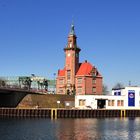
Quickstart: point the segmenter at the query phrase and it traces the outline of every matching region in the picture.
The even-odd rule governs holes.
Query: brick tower
[[[67,45],[64,49],[65,53],[65,76],[66,74],[65,78],[66,84],[65,86],[67,94],[72,93],[76,92],[75,91],[75,76],[79,68],[79,57],[80,47],[79,49],[77,45],[76,38],[77,38],[75,34],[74,26],[72,23],[70,32],[68,36],[68,41]]]

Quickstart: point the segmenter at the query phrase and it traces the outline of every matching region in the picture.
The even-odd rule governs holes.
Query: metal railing
[[[38,79],[38,76],[35,80],[35,78],[33,79],[32,77],[20,76],[16,76],[14,77],[0,77],[0,88],[15,89],[29,90],[34,92],[38,92],[47,93],[52,94],[50,93],[54,94],[54,92],[53,92],[55,89],[55,81],[53,80],[46,80],[46,78],[44,77],[39,77]]]

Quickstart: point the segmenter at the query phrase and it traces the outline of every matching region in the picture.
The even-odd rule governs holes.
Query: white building
[[[88,109],[86,108],[93,109],[102,109],[100,108],[109,109],[140,109],[140,87],[124,87],[126,88],[117,89],[113,89],[111,95],[79,95],[75,96],[75,107],[81,109]]]

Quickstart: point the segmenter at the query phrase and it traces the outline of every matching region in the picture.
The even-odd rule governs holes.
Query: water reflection
[[[121,119],[117,118],[107,118],[105,119],[60,119],[56,120],[44,119],[0,119],[0,131],[1,137],[0,135],[0,140],[139,140],[140,136],[139,129],[140,131],[140,118],[125,118]]]
[[[92,131],[90,130],[94,130],[97,122],[97,118],[95,121],[95,119],[91,121],[91,119],[70,119],[66,120],[67,119],[63,120],[63,124],[60,119],[59,122],[59,124],[57,129],[58,129],[56,133],[57,133],[57,138],[59,139],[66,140],[64,139],[73,140],[80,140],[93,139],[93,135],[95,137],[99,135],[99,132],[97,131]]]
[[[132,119],[126,119],[128,118],[122,119],[114,118],[112,119],[72,119],[66,120],[68,119],[63,120],[59,120],[57,129],[56,133],[57,137],[57,139],[79,140],[120,140],[135,140],[140,138],[139,130],[140,128],[140,118]]]

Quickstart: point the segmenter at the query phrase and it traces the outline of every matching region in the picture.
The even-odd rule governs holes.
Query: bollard
[[[51,109],[51,119],[57,119],[57,109]]]
[[[126,110],[121,110],[121,117],[126,117]]]
[[[121,117],[123,117],[123,110],[121,110]]]
[[[126,110],[124,110],[124,117],[126,117]]]

